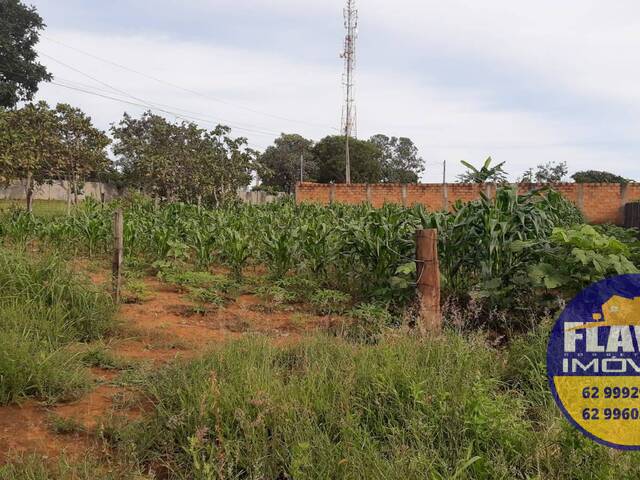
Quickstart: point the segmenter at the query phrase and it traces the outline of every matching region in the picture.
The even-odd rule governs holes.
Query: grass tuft
[[[64,267],[62,261],[56,256],[40,260],[32,260],[20,255],[0,249],[0,380],[0,404],[16,402],[27,395],[49,401],[75,399],[91,386],[91,380],[82,362],[81,355],[70,347],[73,343],[100,339],[112,326],[114,307],[108,295],[90,286],[81,278]]]

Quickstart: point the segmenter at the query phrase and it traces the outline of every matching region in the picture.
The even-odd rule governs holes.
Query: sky
[[[635,0],[538,0],[534,2],[495,0],[357,0],[359,19],[356,73],[357,137],[364,139],[378,133],[412,138],[427,166],[422,182],[441,182],[442,162],[446,160],[448,182],[463,170],[460,159],[479,165],[488,155],[504,165],[513,180],[528,168],[551,161],[567,161],[570,173],[588,169],[606,170],[640,181],[640,18],[640,3]],[[263,151],[281,132],[296,133],[315,140],[339,132],[343,100],[341,51],[344,35],[342,0],[25,0],[36,7],[47,25],[38,48],[41,62],[55,75],[54,83],[42,85],[36,99],[70,103],[83,109],[102,130],[119,121],[125,111],[137,117],[150,106],[172,121],[187,119],[211,129],[218,123],[229,125],[236,136],[245,136],[252,147]]]

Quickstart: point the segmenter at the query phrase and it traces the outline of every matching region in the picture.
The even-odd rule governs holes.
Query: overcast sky
[[[514,179],[527,168],[551,160],[567,161],[570,170],[602,169],[640,180],[640,61],[640,3],[636,0],[538,0],[534,2],[497,0],[360,0],[356,82],[358,136],[363,139],[377,133],[409,137],[415,141],[428,167],[422,181],[441,181],[441,162],[447,159],[450,182],[461,169],[459,159],[478,163],[490,155],[497,161],[506,161],[506,169]],[[218,122],[232,126],[235,134],[247,137],[254,148],[263,149],[281,132],[295,132],[316,140],[340,128],[342,94],[340,53],[343,39],[342,1],[335,0],[30,0],[48,24],[38,49],[58,83],[134,103],[152,104],[170,119],[193,117],[209,129]],[[146,107],[122,103],[53,84],[43,85],[38,97],[51,103],[67,102],[82,108],[105,130],[126,111],[138,116]],[[125,66],[127,70],[89,55]]]

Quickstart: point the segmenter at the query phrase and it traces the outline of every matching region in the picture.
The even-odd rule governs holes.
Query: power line
[[[152,109],[162,110],[157,108],[159,106],[170,108],[173,110],[182,110],[188,113],[193,113],[198,116],[203,117],[203,114],[196,112],[190,112],[179,108],[152,102],[138,97],[127,92],[97,78],[79,69],[57,59],[49,55],[43,53],[41,55],[50,59],[57,63],[78,73],[118,93],[131,98]],[[243,127],[239,125],[228,124],[236,129],[243,130],[253,133],[272,136],[273,135],[278,136],[279,133],[271,131],[254,128]],[[190,118],[197,121],[206,122],[208,117],[200,118],[193,116],[189,117],[182,114],[178,114],[174,112],[169,113],[180,118]],[[210,123],[227,123],[229,122],[210,119]]]
[[[185,115],[180,113],[144,103],[135,102],[89,90],[85,88],[75,87],[71,85],[67,85],[52,80],[51,84],[65,88],[108,99],[135,106],[145,108],[149,110],[156,111],[168,114],[178,119],[188,120],[216,125],[223,124],[220,122],[215,120]],[[226,125],[235,129],[248,131],[251,133],[272,137],[274,134],[279,135],[274,132],[260,131],[246,128],[225,122]]]
[[[89,89],[89,91],[96,92],[107,93],[112,94],[111,90],[102,89],[93,85],[57,76],[55,78],[65,83],[65,87],[74,87],[84,91],[84,90]],[[215,121],[209,117],[205,117],[204,114],[157,102],[144,102],[145,105],[149,104],[150,105],[162,107],[167,109],[171,109],[171,111],[182,112],[194,115],[199,115],[202,119],[201,121],[209,123],[220,123],[220,121]],[[251,128],[250,131],[256,133],[264,134],[270,136],[279,134],[271,131],[263,130],[257,128]],[[238,129],[245,129],[250,130],[248,126],[242,127],[234,124],[230,124],[226,121],[223,123]],[[193,116],[189,117],[194,119],[198,117]],[[187,118],[182,116],[179,118]]]
[[[160,83],[209,100],[214,101],[257,114],[277,119],[294,123],[306,124],[312,126],[332,129],[336,131],[335,127],[330,127],[326,125],[286,117],[272,114],[238,104],[219,98],[204,94],[195,90],[189,89],[173,83],[110,60],[101,57],[69,45],[54,39],[48,36],[44,35],[48,40],[87,56],[111,65],[125,70],[155,81]]]
[[[160,108],[154,107],[153,108],[148,105],[100,93],[91,91],[86,89],[63,84],[52,80],[50,83],[57,86],[95,96],[121,103],[139,107],[171,115],[175,117],[187,120],[189,119],[193,119],[214,125],[219,124],[216,122],[199,119],[195,119],[194,117],[186,117],[174,112]],[[253,148],[262,148],[255,145],[247,143]],[[270,136],[272,134],[259,133],[258,134]],[[241,129],[241,128],[233,126],[233,128]]]

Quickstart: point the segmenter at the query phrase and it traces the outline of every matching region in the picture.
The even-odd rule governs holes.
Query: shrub
[[[627,257],[631,254],[628,246],[615,238],[600,234],[594,227],[587,225],[570,229],[554,228],[549,243],[543,246],[543,261],[529,269],[529,276],[535,285],[544,287],[548,289],[560,289],[570,295],[575,293],[591,283],[611,275],[619,274],[638,273],[638,269]]]

